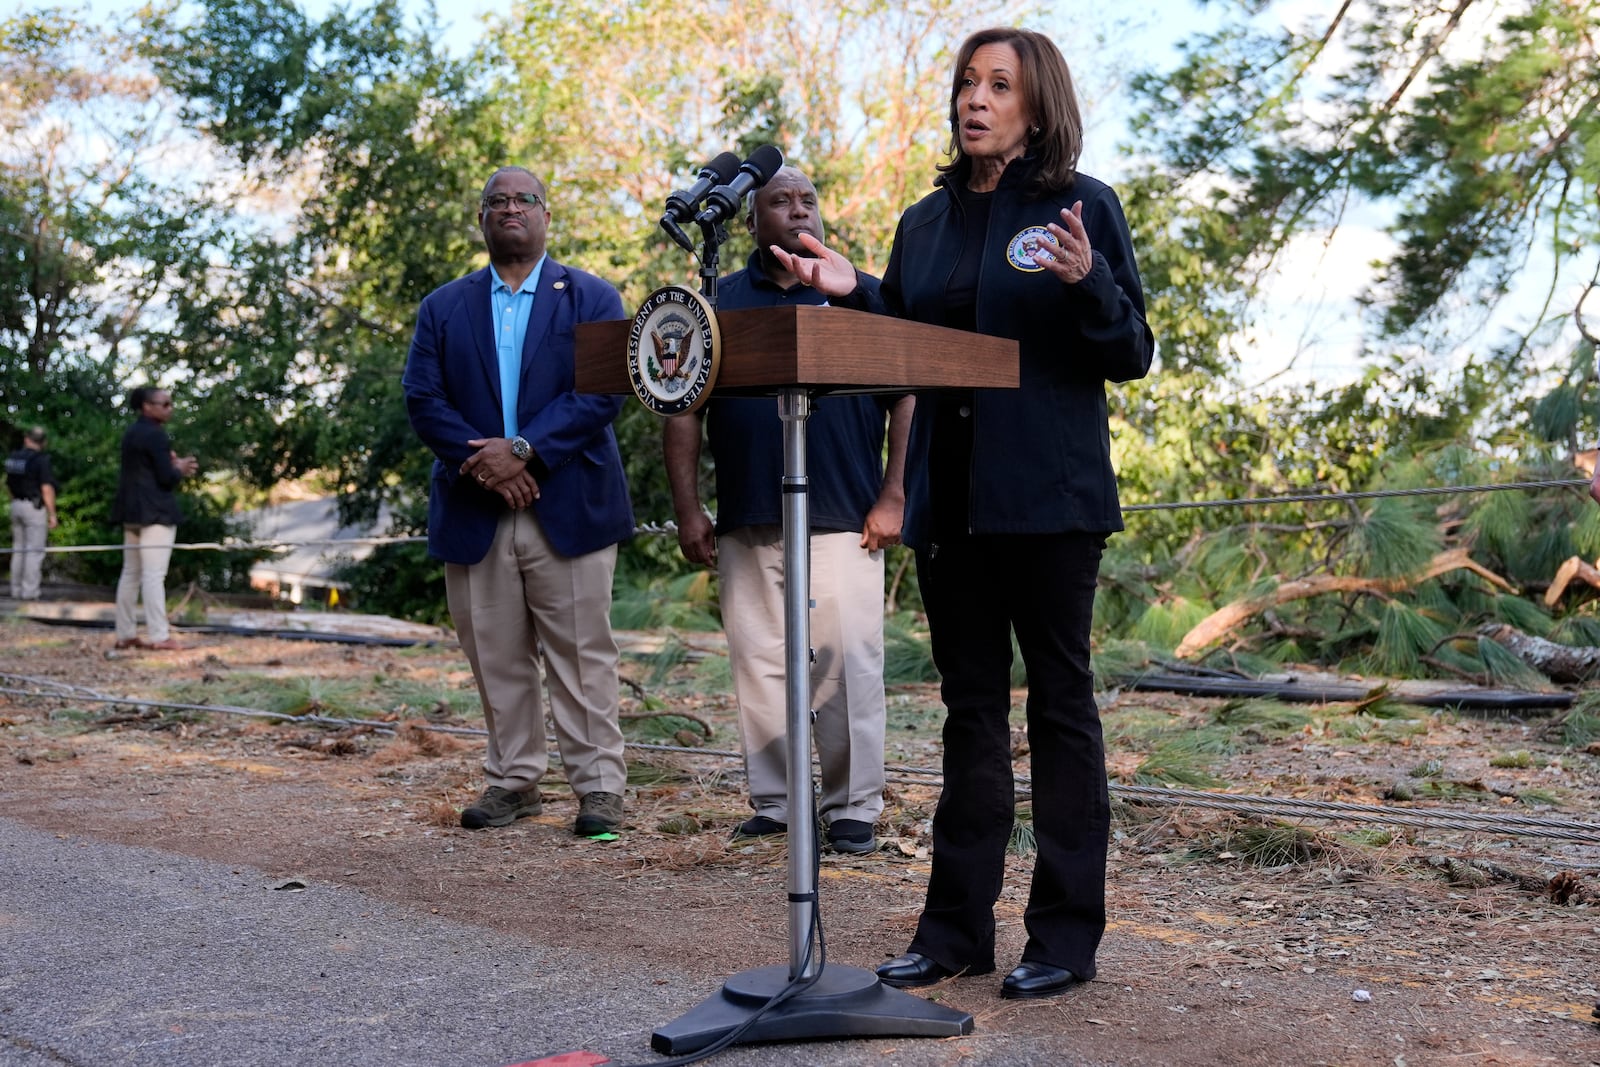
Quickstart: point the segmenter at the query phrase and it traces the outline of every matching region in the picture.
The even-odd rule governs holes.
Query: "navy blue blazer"
[[[552,546],[569,558],[595,551],[632,536],[633,518],[627,485],[612,424],[623,404],[623,397],[574,392],[574,327],[579,322],[625,319],[620,295],[608,282],[550,259],[544,264],[526,334],[518,398],[519,434],[530,442],[538,461],[533,466],[541,494],[532,506]],[[486,267],[438,288],[422,301],[402,381],[411,425],[436,456],[431,475],[428,532],[429,555],[449,563],[476,564],[488,553],[497,523],[508,507],[500,496],[458,472],[473,451],[467,440],[504,436],[498,362],[491,326],[490,270]]]

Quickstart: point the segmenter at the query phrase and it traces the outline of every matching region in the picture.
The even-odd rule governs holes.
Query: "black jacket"
[[[972,533],[1112,532],[1123,528],[1110,450],[1105,382],[1141,379],[1150,369],[1154,348],[1128,228],[1115,192],[1102,182],[1080,173],[1071,189],[1032,200],[1021,191],[1032,165],[1021,159],[1007,169],[994,193],[978,283],[977,330],[1019,341],[1020,388],[973,390],[971,404],[973,442],[968,507]],[[959,196],[946,184],[907,210],[900,221],[881,290],[892,314],[919,321],[943,325],[948,280],[961,254],[965,223]],[[1095,260],[1089,275],[1070,287],[1046,271],[1018,267],[1029,232],[1061,219],[1060,211],[1078,201]],[[927,464],[936,404],[919,398],[908,457],[905,541],[925,549],[930,529]]]
[[[112,506],[111,522],[116,524],[177,526],[183,515],[173,490],[182,477],[171,462],[171,446],[169,438],[159,423],[142,417],[126,429],[121,445],[121,465],[116,498]]]

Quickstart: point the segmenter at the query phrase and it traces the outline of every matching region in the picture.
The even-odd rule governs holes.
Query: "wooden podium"
[[[819,961],[818,852],[811,761],[809,604],[809,517],[806,428],[813,396],[828,393],[900,392],[929,388],[1014,388],[1019,385],[1017,342],[840,308],[795,305],[716,313],[721,342],[720,365],[710,396],[775,396],[783,429],[784,471],[782,476],[788,805],[789,811],[787,870],[790,964],[746,970],[730,978],[719,993],[652,1034],[652,1049],[669,1055],[692,1053],[718,1043],[880,1036],[955,1036],[972,1032],[973,1016],[881,984],[873,971]],[[627,356],[631,319],[578,325],[576,329],[575,381],[578,392],[632,395]]]
[[[716,313],[722,344],[721,363],[712,396],[776,395],[781,388],[799,387],[813,394],[836,392],[896,392],[925,388],[1014,388],[1018,386],[1017,342],[837,307],[791,306]],[[576,390],[585,393],[633,395],[627,367],[628,320],[579,324],[576,328]]]

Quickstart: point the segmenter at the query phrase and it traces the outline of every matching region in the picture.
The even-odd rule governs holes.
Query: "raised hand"
[[[1073,204],[1070,210],[1062,210],[1062,225],[1050,224],[1048,229],[1055,243],[1055,248],[1045,247],[1034,254],[1036,263],[1068,284],[1076,283],[1088,274],[1093,265],[1093,257],[1088,235],[1081,221],[1082,201]]]
[[[780,264],[802,283],[828,296],[847,296],[857,288],[856,270],[844,256],[828,248],[809,233],[801,233],[798,239],[815,258],[795,255],[774,245],[769,248]]]

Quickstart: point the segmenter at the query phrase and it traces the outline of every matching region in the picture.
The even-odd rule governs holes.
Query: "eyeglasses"
[[[537,194],[529,193],[507,194],[496,194],[482,198],[481,204],[484,209],[491,212],[498,212],[508,210],[513,205],[528,210],[532,210],[537,207],[542,207],[543,201]]]

